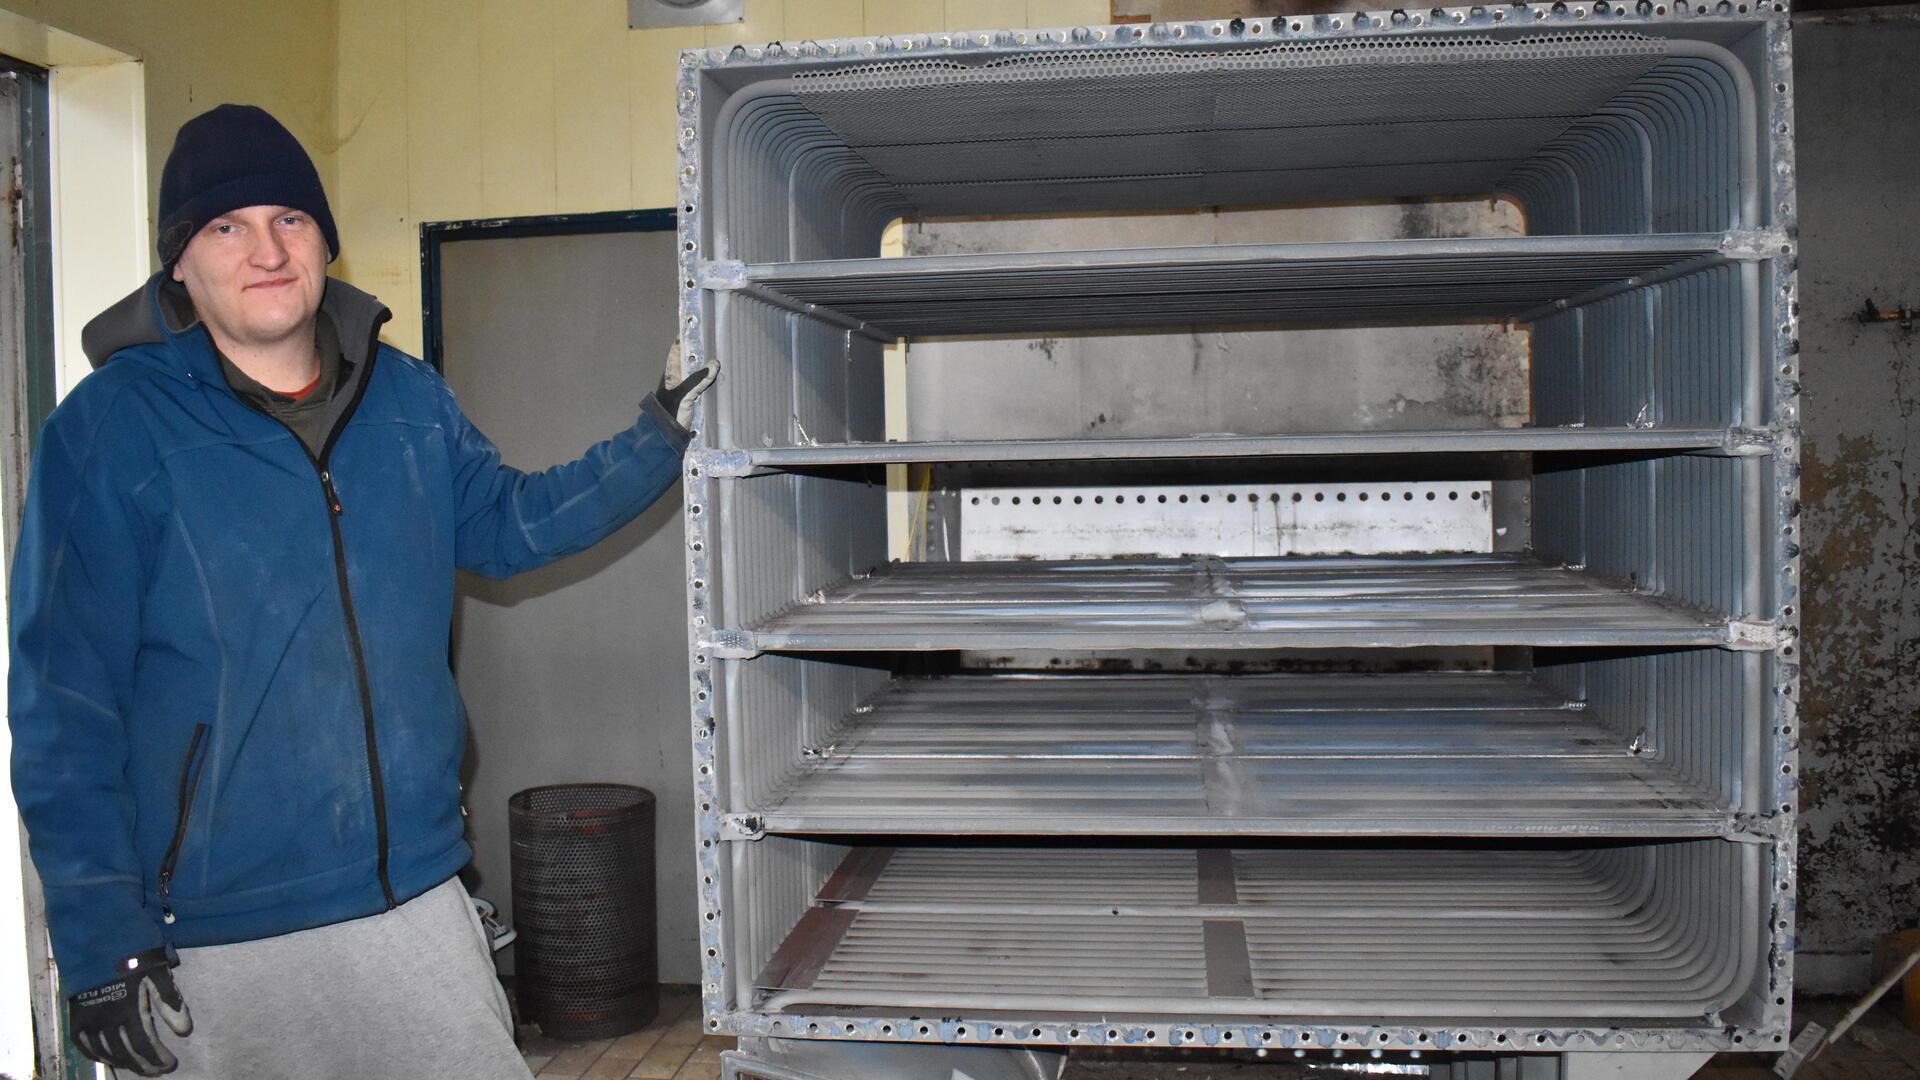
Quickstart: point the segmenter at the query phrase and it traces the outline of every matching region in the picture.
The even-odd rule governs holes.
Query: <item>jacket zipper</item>
[[[192,806],[205,760],[198,755],[208,729],[207,723],[199,723],[194,726],[188,747],[183,758],[178,786],[176,824],[158,872],[158,893],[160,897],[164,923],[171,924],[176,921],[169,903],[170,885],[190,820]]]
[[[364,739],[375,821],[378,877],[388,911],[398,906],[389,875],[389,840],[383,777],[380,764],[370,686],[363,647],[351,594],[340,519],[345,511],[329,469],[330,456],[336,442],[358,408],[373,375],[372,366],[377,358],[380,321],[376,321],[367,355],[367,369],[358,380],[352,399],[332,427],[318,455],[283,421],[236,394],[243,403],[288,430],[314,469],[324,498],[331,536],[335,573],[362,715]]]

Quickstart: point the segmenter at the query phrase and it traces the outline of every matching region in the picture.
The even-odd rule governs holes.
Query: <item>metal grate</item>
[[[806,602],[742,630],[718,634],[712,644],[731,652],[789,650],[867,650],[1407,647],[1456,644],[1666,646],[1727,645],[1735,641],[1727,618],[1525,556],[1488,555],[1337,557],[897,564],[822,591]]]
[[[1343,847],[1165,851],[1005,848],[861,849],[849,858],[870,868],[858,890],[824,895],[789,946],[791,963],[770,967],[758,982],[771,1010],[907,1006],[922,1010],[1042,1008],[1056,987],[1086,1009],[1126,1018],[1151,1015],[1429,1018],[1437,1007],[1454,1016],[1532,1018],[1547,1014],[1611,1020],[1695,1020],[1725,1005],[1749,970],[1737,941],[1743,927],[1709,897],[1741,880],[1734,845],[1696,842],[1621,847],[1395,848]]]
[[[980,463],[1089,460],[1186,460],[1273,457],[1302,458],[1345,456],[1477,454],[1482,453],[1673,453],[1690,452],[1749,456],[1770,450],[1767,433],[1720,428],[1582,427],[1534,427],[1478,430],[1381,431],[1081,439],[916,440],[911,442],[820,442],[814,444],[697,452],[694,459],[714,476],[743,477],[774,471],[827,467],[847,468],[896,463]]]
[[[1177,325],[1264,324],[1436,318],[1507,318],[1632,280],[1703,270],[1724,262],[1733,244],[1725,233],[1633,236],[1411,240],[936,256],[714,266],[707,278],[710,287],[759,289],[803,310],[825,309],[886,335],[978,334]]]
[[[1662,763],[1660,746],[1609,729],[1564,696],[1522,675],[1420,675],[1395,676],[1258,676],[1183,678],[1145,676],[967,677],[900,681],[859,707],[830,741],[807,747],[805,766],[760,816],[766,829],[802,834],[1351,835],[1701,836],[1737,833],[1733,809]]]

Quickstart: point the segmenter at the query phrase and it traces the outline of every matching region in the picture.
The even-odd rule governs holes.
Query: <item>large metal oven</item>
[[[702,409],[684,477],[705,1015],[709,1031],[751,1037],[1020,1047],[1197,1046],[1446,1061],[1453,1052],[1683,1076],[1709,1052],[1785,1046],[1793,950],[1799,494],[1790,57],[1785,6],[1598,1],[772,43],[683,53],[678,87],[684,340],[724,369]],[[1047,339],[1171,327],[1448,327],[1469,322],[1523,328],[1531,391],[1523,423],[1428,430],[1200,430],[1105,438],[1075,422],[1019,438],[888,439],[887,351],[897,340]],[[896,219],[1048,217],[1436,197],[1500,197],[1523,215],[1521,234],[1010,250],[881,258],[882,233]],[[906,559],[888,550],[889,480],[919,506]]]

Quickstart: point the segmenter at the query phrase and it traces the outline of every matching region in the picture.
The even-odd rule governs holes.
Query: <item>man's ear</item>
[[[180,261],[177,257],[171,268],[171,277],[173,281],[180,283],[185,283]]]

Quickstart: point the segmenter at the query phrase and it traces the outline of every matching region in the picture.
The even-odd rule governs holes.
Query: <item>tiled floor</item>
[[[702,1036],[699,1001],[689,988],[663,989],[660,1016],[644,1029],[615,1040],[571,1044],[536,1035],[523,1039],[522,1050],[530,1066],[539,1078],[686,1080],[719,1080],[721,1051],[733,1047],[732,1038]],[[1840,1043],[1804,1067],[1798,1075],[1806,1080],[1920,1080],[1920,1037],[1905,1029],[1897,996],[1869,1013]],[[1063,1080],[1230,1080],[1276,1080],[1326,1076],[1285,1060],[1234,1060],[1217,1055],[1193,1055],[1171,1050],[1148,1057],[1076,1052]],[[1696,1076],[1696,1080],[1776,1080],[1768,1068],[1772,1056],[1725,1055]],[[1851,1003],[1831,1000],[1799,1001],[1795,1017],[1796,1029],[1810,1020],[1831,1026]]]
[[[720,1052],[733,1046],[733,1038],[702,1037],[699,999],[688,989],[662,989],[660,1014],[647,1027],[617,1039],[567,1044],[538,1034],[522,1039],[522,1052],[532,1070],[541,1078],[578,1078],[582,1080],[620,1080],[631,1077],[652,1080],[718,1080],[721,1074]]]

